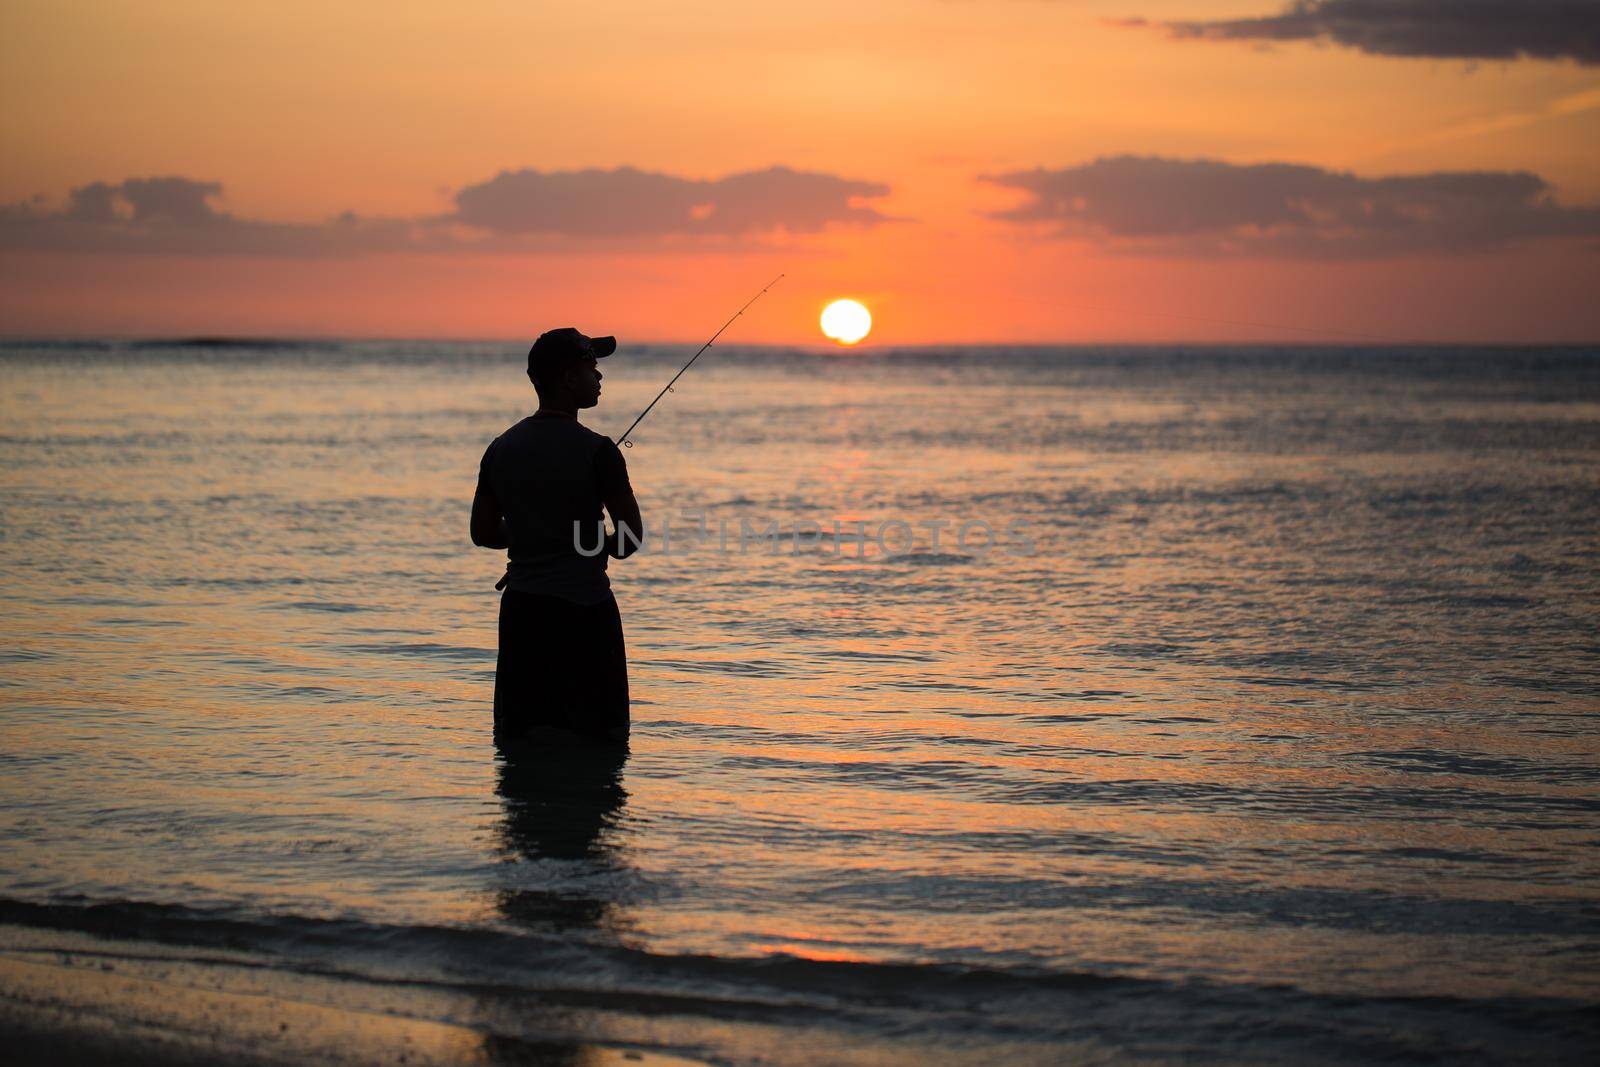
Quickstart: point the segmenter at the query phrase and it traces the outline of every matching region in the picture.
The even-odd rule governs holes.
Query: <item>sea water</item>
[[[628,759],[505,765],[489,738],[500,554],[470,545],[468,509],[483,447],[534,405],[516,343],[10,343],[0,350],[0,912],[10,953],[47,953],[84,940],[233,953],[260,971],[316,975],[347,1000],[480,1029],[490,1060],[499,1039],[614,1041],[721,1062],[1413,1062],[1581,1060],[1600,1037],[1600,351],[1573,349],[1130,348],[712,349],[639,428],[625,457],[651,534],[643,553],[610,566],[630,652],[634,744]],[[693,349],[623,344],[584,423],[617,437]]]

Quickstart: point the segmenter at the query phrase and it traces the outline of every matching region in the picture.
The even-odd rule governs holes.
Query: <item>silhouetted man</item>
[[[611,440],[580,425],[576,413],[599,403],[601,375],[596,363],[616,350],[615,337],[589,338],[570,327],[544,332],[529,349],[528,374],[540,399],[538,410],[493,440],[483,456],[471,516],[471,537],[476,546],[509,549],[509,565],[502,582],[494,708],[495,741],[506,750],[584,741],[626,745],[629,731],[629,701],[623,630],[606,571],[608,557],[625,558],[638,547],[643,525],[620,450]],[[602,508],[609,514],[615,529],[604,534]]]

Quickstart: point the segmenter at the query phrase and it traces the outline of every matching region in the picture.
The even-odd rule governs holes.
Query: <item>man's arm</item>
[[[612,521],[613,529],[607,536],[606,545],[608,554],[614,558],[625,559],[637,549],[644,539],[644,529],[639,506],[633,491],[625,483],[623,487],[603,500],[604,506]]]
[[[506,549],[509,545],[502,509],[492,490],[480,482],[477,488],[472,505],[470,528],[472,542],[477,546],[494,549]]]

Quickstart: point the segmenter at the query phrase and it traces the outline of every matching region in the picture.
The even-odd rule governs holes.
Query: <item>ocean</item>
[[[1582,1063],[1600,1041],[1600,350],[1565,348],[1097,347],[819,351],[717,345],[636,430],[625,454],[651,536],[643,553],[610,566],[629,644],[632,754],[505,765],[490,742],[498,579],[505,559],[469,542],[468,509],[483,447],[533,408],[519,343],[10,342],[0,347],[0,629],[0,1002],[54,997],[118,1026],[246,1032],[249,1012],[201,1024],[185,998],[331,1012],[302,1049],[382,1049],[390,1026],[443,1027],[411,1062],[595,1062],[596,1050],[721,1064]],[[618,436],[694,347],[624,345],[585,424]]]

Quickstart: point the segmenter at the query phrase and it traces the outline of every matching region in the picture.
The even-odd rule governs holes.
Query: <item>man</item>
[[[494,697],[495,739],[504,751],[576,743],[627,744],[629,730],[629,703],[623,630],[606,571],[608,557],[627,558],[641,543],[643,524],[620,450],[611,440],[580,425],[576,413],[599,403],[601,375],[596,361],[616,351],[615,337],[590,338],[569,327],[543,333],[530,348],[527,372],[540,400],[538,410],[495,439],[483,455],[471,516],[471,538],[477,546],[509,550],[509,567],[500,583],[499,646]],[[609,514],[615,529],[604,535],[602,509]]]

